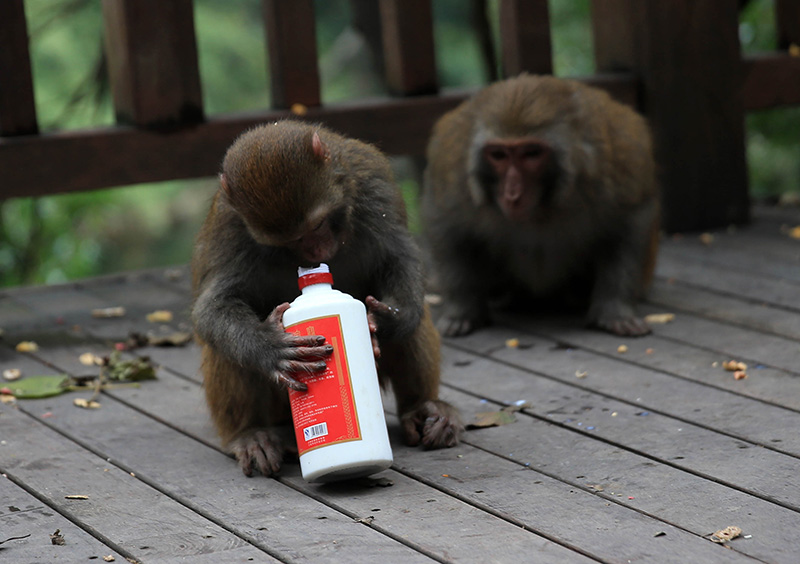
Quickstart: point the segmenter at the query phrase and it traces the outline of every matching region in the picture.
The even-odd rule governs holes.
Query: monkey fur
[[[338,289],[366,302],[381,383],[392,382],[405,442],[432,449],[456,445],[462,428],[457,410],[437,398],[440,372],[439,338],[423,300],[423,283],[419,252],[406,227],[406,211],[386,158],[374,147],[323,128],[289,120],[254,128],[241,135],[228,150],[223,163],[219,189],[197,239],[192,261],[193,321],[202,350],[202,369],[208,407],[223,442],[235,455],[245,475],[278,473],[285,448],[275,427],[290,420],[287,387],[303,391],[302,374],[322,371],[332,350],[322,336],[295,336],[285,333],[281,317],[297,294],[297,267],[328,262]]]
[[[651,281],[658,245],[660,208],[650,134],[644,119],[630,108],[611,99],[604,91],[577,82],[546,76],[523,75],[490,85],[441,118],[435,126],[427,150],[428,159],[421,208],[425,235],[431,250],[434,275],[445,304],[437,326],[444,336],[464,335],[489,322],[489,300],[511,289],[518,298],[515,305],[537,298],[548,300],[554,296],[587,305],[589,324],[618,335],[637,336],[651,332],[645,321],[636,315],[635,304]]]

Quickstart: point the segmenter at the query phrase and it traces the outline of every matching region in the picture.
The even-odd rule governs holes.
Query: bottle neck
[[[324,283],[320,282],[320,283],[311,284],[306,286],[301,289],[301,294],[304,295],[312,294],[322,292],[331,291],[333,286],[329,283]]]

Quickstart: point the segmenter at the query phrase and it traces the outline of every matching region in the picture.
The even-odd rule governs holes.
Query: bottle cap
[[[310,268],[298,267],[298,285],[300,290],[310,285],[322,283],[333,284],[333,279],[327,264],[321,263],[319,266]]]

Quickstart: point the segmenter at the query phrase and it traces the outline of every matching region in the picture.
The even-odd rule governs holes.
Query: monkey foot
[[[487,319],[464,316],[452,316],[444,315],[436,322],[436,327],[440,334],[445,337],[455,337],[467,335],[488,324]]]
[[[274,475],[279,472],[284,450],[278,435],[274,430],[266,428],[253,428],[246,431],[230,442],[229,447],[231,451],[235,456],[244,474],[249,477],[257,471],[266,476]]]
[[[421,443],[425,449],[436,449],[454,446],[458,444],[460,436],[464,429],[458,411],[452,406],[445,402],[438,400],[429,400],[414,410],[401,416],[401,420],[405,442],[411,446],[415,446]]]
[[[624,317],[626,318],[604,319],[598,320],[594,325],[599,328],[606,331],[619,336],[638,337],[651,333],[651,329],[644,319],[636,317]]]

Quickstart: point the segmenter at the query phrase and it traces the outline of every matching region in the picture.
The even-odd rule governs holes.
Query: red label
[[[326,362],[327,367],[324,372],[312,374],[294,374],[295,378],[305,383],[309,387],[305,393],[289,389],[289,395],[298,451],[300,455],[313,449],[332,444],[361,439],[345,348],[339,315],[334,315],[305,321],[286,327],[287,332],[297,335],[323,335],[334,350]]]

